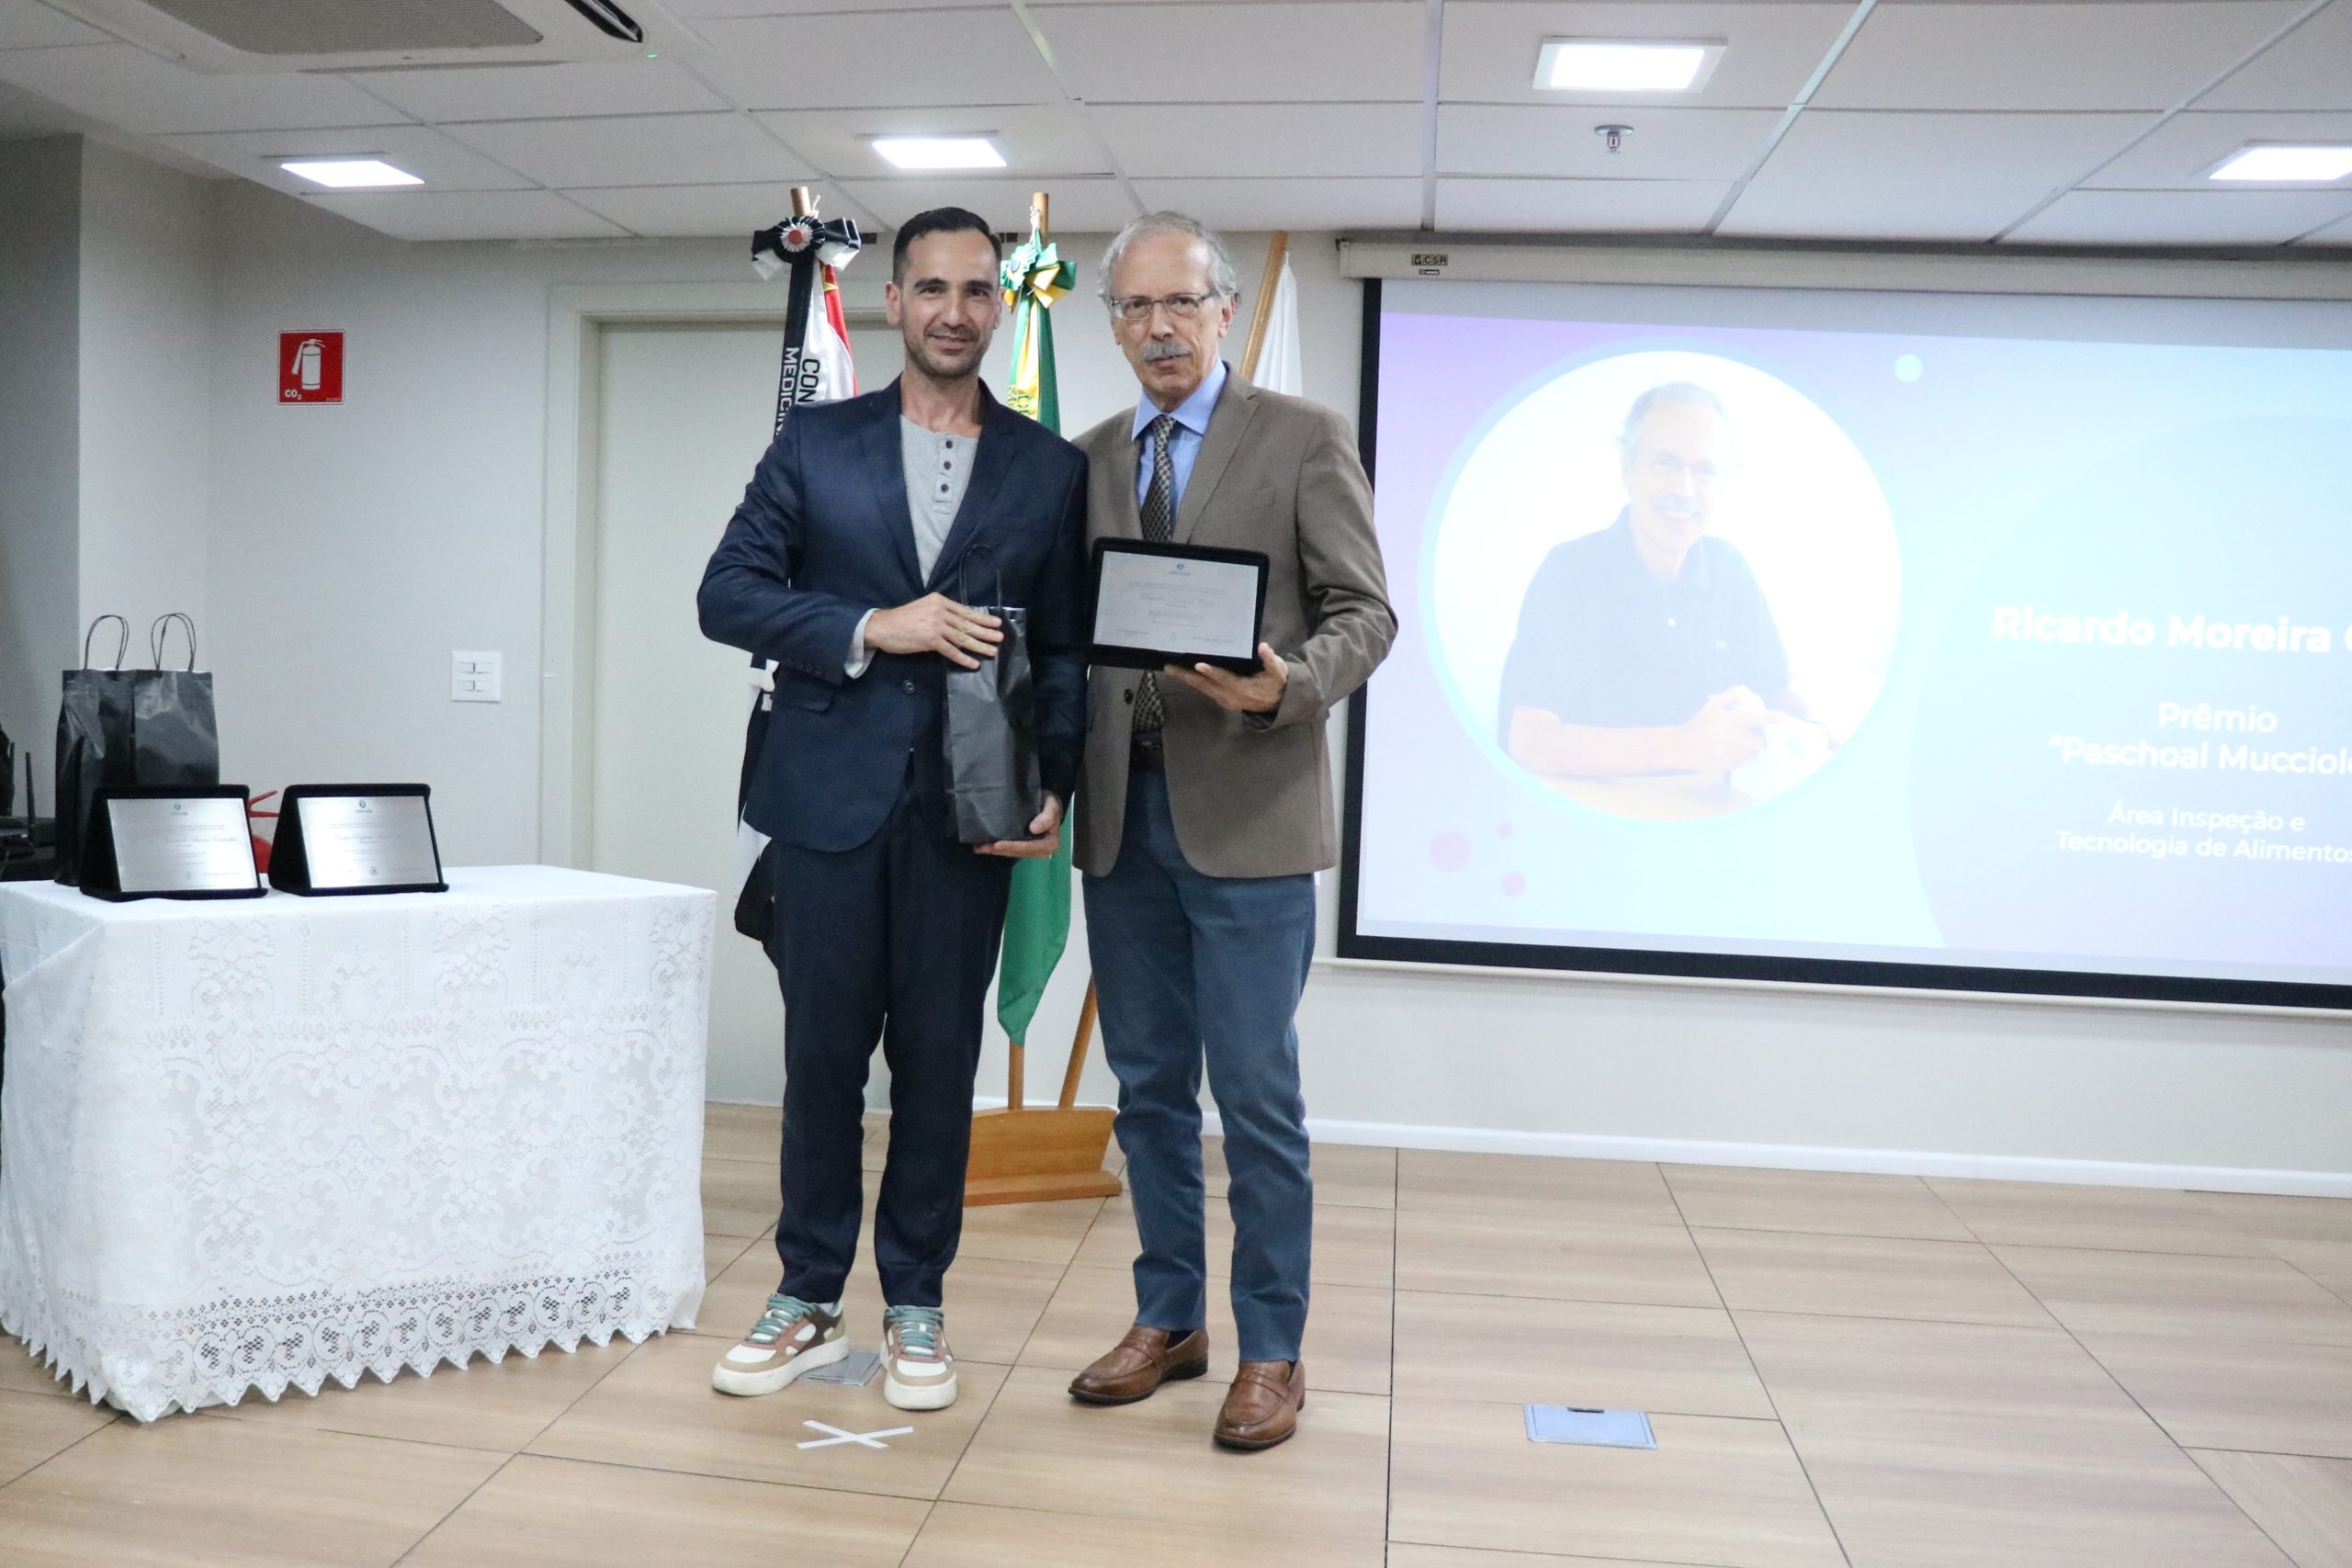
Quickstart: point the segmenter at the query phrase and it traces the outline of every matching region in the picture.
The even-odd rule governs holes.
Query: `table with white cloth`
[[[141,1420],[207,1404],[437,1367],[692,1325],[705,1283],[699,1185],[714,893],[548,866],[449,870],[446,894],[108,903],[52,884],[0,883],[0,958],[8,1039],[0,1098],[0,1324],[65,1377]]]

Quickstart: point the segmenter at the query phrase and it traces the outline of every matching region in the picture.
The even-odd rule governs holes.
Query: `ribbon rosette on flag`
[[[752,235],[752,263],[763,281],[789,273],[789,283],[775,420],[779,432],[793,408],[855,396],[856,383],[836,275],[860,250],[863,239],[854,220],[820,220],[815,199],[808,186],[792,189],[793,216]],[[737,840],[729,885],[735,894],[734,923],[740,933],[764,943],[772,919],[773,888],[767,871],[767,837],[741,819],[741,813],[763,742],[772,702],[774,665],[755,656],[752,662],[752,700],[739,784]]]
[[[998,989],[998,1019],[1012,1043],[1023,1044],[1048,981],[1067,945],[1070,916],[1071,854],[1067,818],[1060,847],[1051,859],[1016,861],[1002,941]],[[1013,322],[1007,406],[1060,434],[1050,307],[1076,286],[1076,265],[1061,257],[1047,234],[1045,197],[1033,198],[1031,236],[1006,258],[1001,270],[1004,299]]]

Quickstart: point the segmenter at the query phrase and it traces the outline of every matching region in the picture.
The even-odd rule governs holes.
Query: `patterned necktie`
[[[1171,539],[1175,485],[1170,444],[1176,423],[1171,415],[1162,413],[1148,426],[1152,463],[1151,480],[1140,513],[1143,535],[1149,542],[1165,543]],[[1136,692],[1133,729],[1137,733],[1160,732],[1164,724],[1164,710],[1156,672],[1144,674]]]

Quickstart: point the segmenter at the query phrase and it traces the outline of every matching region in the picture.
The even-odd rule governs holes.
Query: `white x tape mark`
[[[816,1420],[805,1420],[803,1426],[831,1436],[797,1443],[797,1449],[808,1450],[854,1443],[874,1450],[887,1450],[890,1445],[876,1439],[911,1434],[916,1428],[910,1426],[861,1434],[850,1432]]]

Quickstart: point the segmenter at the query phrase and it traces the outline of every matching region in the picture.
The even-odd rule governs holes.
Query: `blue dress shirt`
[[[1175,505],[1180,504],[1215,406],[1227,377],[1227,367],[1219,359],[1201,383],[1171,413],[1178,424],[1169,439],[1175,492],[1171,498],[1171,523]],[[1148,437],[1150,425],[1163,412],[1147,393],[1138,399],[1130,437],[1144,444],[1138,457],[1136,499],[1139,509],[1148,493],[1153,466]]]

